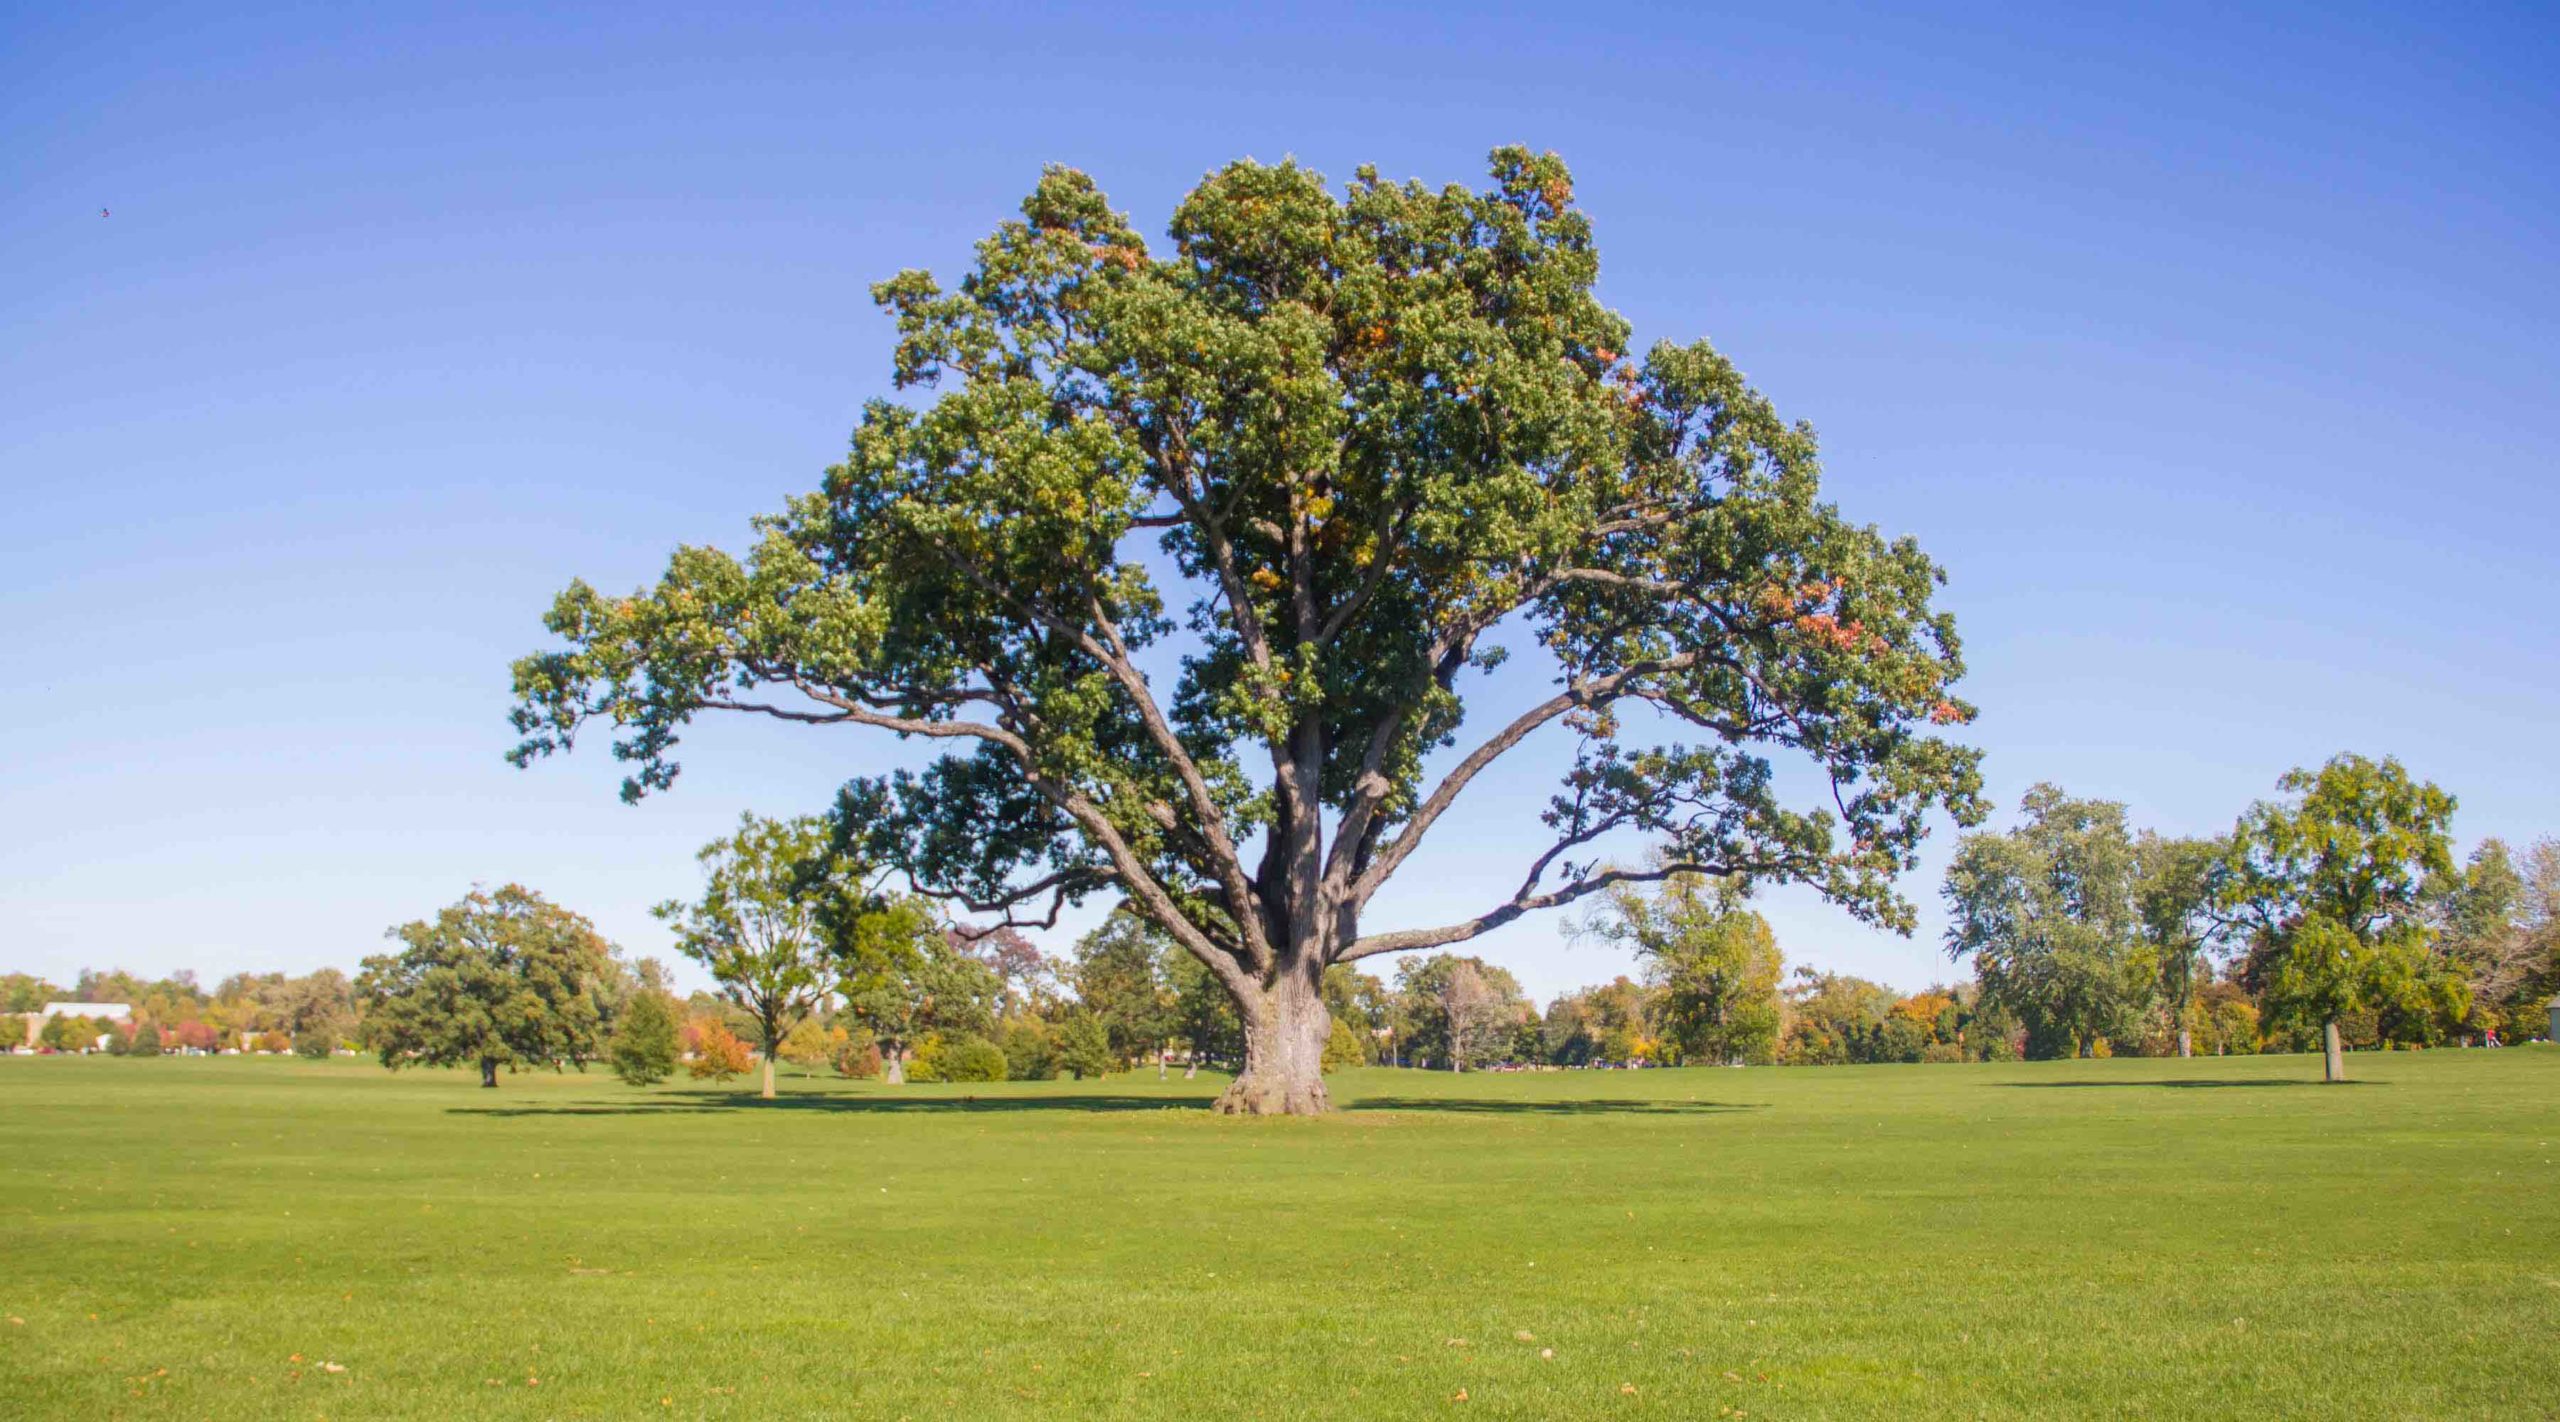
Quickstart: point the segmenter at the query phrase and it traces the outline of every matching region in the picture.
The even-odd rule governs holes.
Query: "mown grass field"
[[[1229,1121],[1204,1112],[1212,1080],[900,1088],[795,1079],[780,1103],[683,1084],[633,1091],[604,1076],[512,1076],[491,1093],[460,1072],[392,1075],[353,1061],[4,1059],[0,1073],[0,1417],[1184,1418],[2507,1417],[2560,1415],[2560,1049],[2352,1057],[2358,1084],[2322,1088],[2316,1058],[1453,1077],[1377,1070],[1335,1078],[1340,1115],[1320,1121]]]

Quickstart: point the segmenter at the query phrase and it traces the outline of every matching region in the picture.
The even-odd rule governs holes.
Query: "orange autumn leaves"
[[[1843,616],[1823,608],[1848,588],[1846,580],[1816,578],[1792,587],[1778,583],[1764,584],[1754,599],[1756,607],[1776,628],[1796,631],[1812,644],[1838,652],[1881,656],[1890,649],[1887,640],[1856,618]],[[1934,725],[1952,725],[1971,719],[1968,710],[1954,701],[1939,697],[1928,707],[1927,716]]]

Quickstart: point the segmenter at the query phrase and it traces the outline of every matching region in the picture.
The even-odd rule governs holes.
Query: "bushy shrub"
[[[1364,1061],[1363,1046],[1359,1034],[1347,1023],[1337,1017],[1331,1024],[1331,1030],[1321,1058],[1321,1070],[1326,1073],[1362,1065]]]
[[[688,1073],[697,1080],[725,1081],[748,1072],[753,1062],[748,1046],[718,1021],[710,1018],[696,1018],[688,1030],[695,1044],[692,1060],[688,1064]]]
[[[1007,1064],[1004,1052],[994,1043],[971,1033],[929,1036],[908,1068],[908,1078],[917,1082],[994,1082],[1006,1079]]]
[[[1047,1024],[1036,1017],[1018,1017],[1004,1025],[1001,1046],[1006,1063],[1006,1078],[1013,1080],[1053,1080],[1060,1072],[1055,1041]]]
[[[777,1050],[777,1055],[781,1061],[806,1069],[828,1064],[833,1054],[833,1044],[828,1031],[813,1018],[805,1018],[785,1035]]]
[[[163,1046],[161,1030],[148,1020],[137,1023],[128,1054],[137,1057],[155,1057],[162,1054]]]
[[[850,1032],[839,1026],[830,1036],[832,1063],[839,1074],[849,1079],[864,1080],[878,1079],[884,1071],[884,1060],[876,1040],[868,1030]]]

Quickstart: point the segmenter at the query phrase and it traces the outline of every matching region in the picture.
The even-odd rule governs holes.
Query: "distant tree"
[[[1362,1064],[1376,1059],[1380,1029],[1391,1025],[1390,994],[1382,980],[1347,964],[1337,964],[1328,969],[1320,988],[1332,1020],[1355,1034],[1362,1052]],[[1327,1051],[1339,1056],[1339,1048],[1329,1040]]]
[[[1886,1059],[1884,1024],[1900,999],[1890,988],[1850,975],[1821,972],[1800,965],[1785,991],[1787,1020],[1779,1059],[1786,1064],[1821,1065],[1868,1063]]]
[[[687,1068],[689,1075],[698,1080],[724,1082],[748,1071],[752,1065],[749,1046],[718,1020],[705,1017],[688,1024],[693,1050]]]
[[[298,979],[285,979],[270,990],[267,1000],[272,1014],[272,1025],[291,1034],[301,1055],[317,1059],[329,1056],[355,1030],[357,1017],[354,987],[341,971],[326,966]]]
[[[695,715],[726,712],[891,732],[960,748],[925,769],[848,787],[872,857],[938,898],[1030,912],[1111,888],[1165,928],[1228,991],[1243,1027],[1244,1065],[1220,1108],[1250,1114],[1322,1112],[1323,968],[1382,954],[1450,947],[1652,871],[1598,867],[1582,848],[1623,829],[1670,842],[1677,868],[1807,884],[1859,917],[1907,932],[1912,913],[1893,888],[1938,808],[1974,818],[1977,755],[1933,733],[1971,715],[1950,693],[1963,667],[1932,561],[1821,501],[1817,447],[1704,342],[1629,355],[1629,325],[1598,302],[1594,237],[1559,158],[1505,147],[1480,188],[1389,183],[1366,169],[1341,193],[1295,162],[1228,164],[1183,200],[1159,254],[1084,174],[1053,168],[952,289],[911,270],[873,290],[898,321],[897,384],[941,387],[930,405],[875,402],[824,484],[763,521],[749,557],[686,546],[654,587],[621,597],[573,583],[546,619],[562,644],[515,664],[517,763],[564,748],[590,720],[618,728],[633,799],[673,781],[677,740]],[[1491,764],[1517,753],[1561,780],[1544,845],[1504,896],[1445,923],[1364,933],[1363,913]],[[1426,774],[1464,722],[1466,686],[1515,641],[1554,659],[1556,687]],[[1695,744],[1627,745],[1623,711],[1693,729]],[[1576,731],[1581,752],[1548,751],[1547,727]]]
[[[1397,990],[1413,1004],[1418,1027],[1414,1047],[1455,1072],[1498,1059],[1514,1040],[1509,1028],[1527,1009],[1525,996],[1509,973],[1471,957],[1437,954],[1399,964]]]
[[[1783,961],[1768,921],[1745,907],[1743,892],[1735,881],[1676,874],[1651,886],[1629,884],[1615,887],[1582,931],[1637,954],[1658,989],[1656,1008],[1665,1031],[1685,1058],[1693,1061],[1765,1063],[1774,1060],[1782,1019],[1780,992]]]
[[[1088,1010],[1071,1011],[1061,1022],[1056,1033],[1056,1062],[1058,1067],[1079,1080],[1100,1079],[1120,1066],[1123,1059],[1112,1045],[1108,1030],[1100,1017]]]
[[[2199,981],[2210,981],[2212,968],[2205,956],[2233,924],[2224,906],[2229,844],[2219,839],[2161,837],[2146,830],[2135,843],[2135,898],[2140,930],[2158,968],[2160,995],[2175,1030],[2177,1055],[2184,1059],[2193,1055],[2193,1034],[2190,1022]]]
[[[174,1032],[179,1048],[191,1052],[203,1053],[213,1051],[218,1047],[220,1039],[218,1031],[210,1024],[201,1020],[181,1022]]]
[[[2258,803],[2242,817],[2231,839],[2225,895],[2227,907],[2246,917],[2264,1007],[2280,1024],[2317,1025],[2323,1037],[2325,1080],[2346,1079],[2339,1021],[2351,1013],[2388,1011],[2458,1019],[2468,1002],[2468,987],[2436,953],[2423,890],[2430,877],[2453,873],[2448,826],[2456,800],[2435,785],[2415,780],[2398,761],[2342,753],[2317,770],[2295,769],[2278,782],[2288,801]]]
[[[1163,961],[1172,994],[1174,1030],[1189,1055],[1186,1076],[1194,1075],[1203,1062],[1241,1069],[1246,1049],[1245,1027],[1231,995],[1213,972],[1189,954],[1168,954]]]
[[[163,1053],[163,1034],[158,1025],[148,1019],[140,1019],[135,1023],[129,1051],[133,1057],[157,1057]]]
[[[835,936],[839,982],[848,1017],[870,1030],[882,1054],[887,1081],[905,1082],[908,1058],[928,1035],[947,1032],[980,1035],[994,1029],[1003,986],[992,969],[972,955],[954,948],[927,903],[915,897],[862,905]]]
[[[61,1052],[74,1052],[86,1050],[94,1041],[96,1034],[87,1018],[58,1013],[46,1020],[39,1034],[39,1045]]]
[[[1947,875],[1943,896],[1951,915],[1946,940],[1951,958],[1971,958],[1986,998],[2017,1015],[2026,1027],[2030,1057],[2095,1054],[2101,1039],[2134,1037],[2153,996],[2155,968],[2138,929],[2135,855],[2121,803],[2071,798],[2050,784],[2038,784],[2021,803],[2026,822],[2010,833],[1976,833],[1962,838]]]
[[[508,885],[494,892],[477,889],[430,920],[415,921],[389,931],[402,950],[366,958],[356,987],[367,1008],[366,1034],[385,1066],[478,1064],[484,1087],[496,1087],[498,1067],[580,1065],[599,1051],[600,1023],[587,989],[613,951],[587,920],[520,886]]]
[[[1077,998],[1105,1030],[1112,1053],[1122,1063],[1159,1055],[1176,1031],[1174,992],[1167,958],[1180,951],[1158,925],[1122,908],[1078,941],[1070,974]]]
[[[69,996],[62,988],[40,977],[23,973],[0,974],[0,1012],[23,1014],[41,1011],[48,1002],[62,1000]]]
[[[2260,1044],[2260,1013],[2245,989],[2235,982],[2214,981],[2200,989],[2190,1014],[2196,1036],[2212,1056],[2256,1054]]]
[[[2519,919],[2524,939],[2521,975],[2505,1001],[2507,1029],[2519,1042],[2548,1032],[2547,1004],[2560,997],[2560,837],[2538,840],[2526,856],[2522,871],[2523,889]]]
[[[661,989],[644,989],[633,994],[623,1006],[608,1046],[607,1060],[613,1071],[627,1084],[646,1087],[667,1079],[676,1069],[679,1053],[678,1026],[673,1000]]]
[[[2462,867],[2429,883],[2429,912],[2444,959],[2465,978],[2472,1000],[2470,1029],[2497,1031],[2520,1040],[2539,1031],[2548,991],[2542,990],[2550,960],[2549,945],[2529,917],[2534,896],[2527,876],[2503,840],[2485,839]],[[2527,856],[2528,868],[2540,857],[2554,860],[2550,870],[2560,870],[2560,845],[2546,840]]]
[[[1049,1016],[1059,1008],[1066,985],[1062,982],[1059,967],[1018,931],[1006,924],[987,927],[954,923],[944,929],[951,948],[988,966],[1000,984],[999,1015],[1007,1018],[1023,1014]]]
[[[697,856],[705,877],[704,891],[695,902],[663,902],[652,911],[674,930],[678,950],[707,969],[726,997],[753,1018],[762,1062],[761,1097],[773,1099],[775,1066],[781,1044],[792,1029],[822,1005],[831,989],[831,946],[826,933],[830,900],[855,895],[855,866],[835,855],[825,823],[817,819],[773,820],[743,815],[736,833],[708,844]]]

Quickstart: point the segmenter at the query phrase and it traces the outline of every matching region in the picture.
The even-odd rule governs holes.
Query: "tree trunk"
[[[773,1053],[769,1050],[764,1056],[762,1065],[761,1098],[767,1100],[776,1099],[775,1065]]]
[[[2338,1024],[2335,1019],[2328,1019],[2324,1024],[2325,1081],[2333,1083],[2346,1081],[2346,1075]]]
[[[1330,1018],[1312,971],[1303,962],[1284,967],[1273,985],[1254,992],[1238,1003],[1243,1020],[1245,1051],[1243,1070],[1215,1105],[1220,1113],[1246,1115],[1316,1115],[1329,1111],[1329,1098],[1322,1077],[1322,1053],[1329,1036]]]
[[[906,1080],[904,1065],[904,1049],[902,1045],[884,1055],[883,1066],[883,1078],[885,1083],[895,1085],[903,1085]]]
[[[2190,1029],[2182,1025],[2178,1032],[2177,1037],[2178,1057],[2183,1058],[2192,1058],[2192,1037]]]
[[[498,1085],[497,1077],[498,1059],[492,1056],[482,1056],[479,1063],[482,1076],[482,1087],[493,1089]]]

